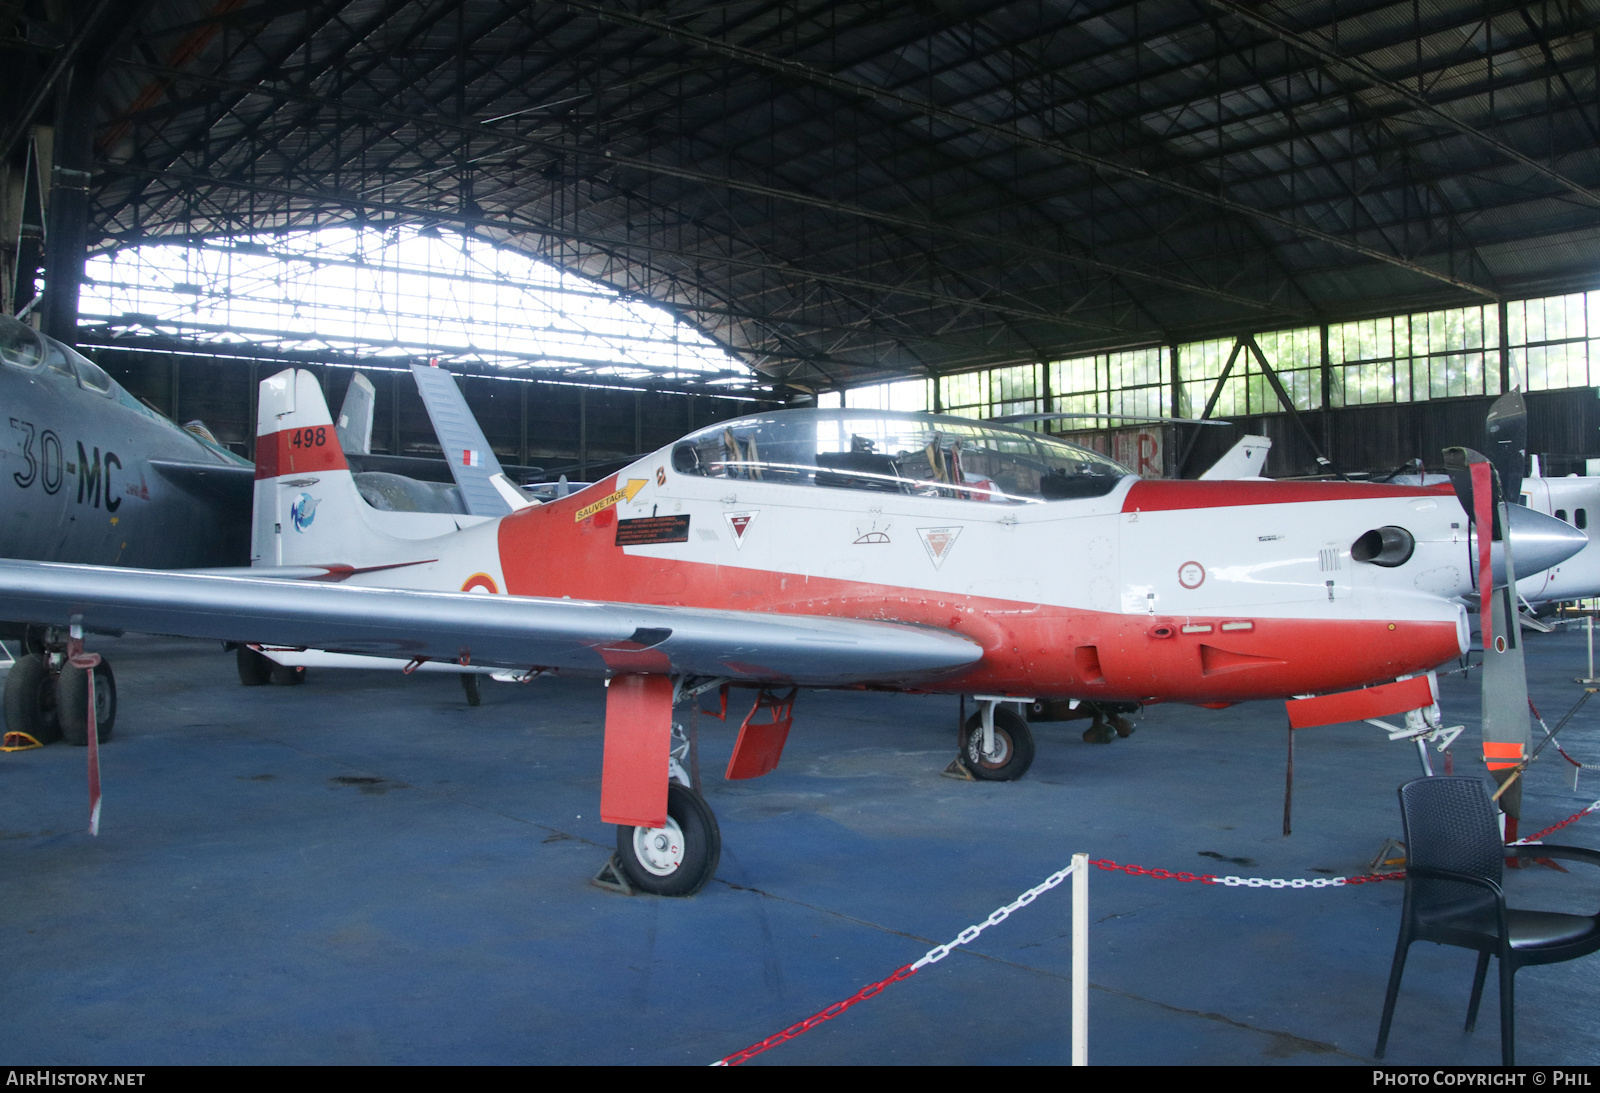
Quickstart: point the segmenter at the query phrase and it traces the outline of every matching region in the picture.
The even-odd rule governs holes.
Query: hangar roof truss
[[[671,308],[773,381],[807,389],[937,373],[1590,287],[1600,208],[1600,12],[1595,0],[1025,0],[639,2],[452,0],[87,0],[75,24],[27,20],[30,2],[0,0],[19,32],[1,41],[18,101],[29,100],[77,43],[101,42],[90,243],[101,250],[154,239],[400,222],[458,227]]]

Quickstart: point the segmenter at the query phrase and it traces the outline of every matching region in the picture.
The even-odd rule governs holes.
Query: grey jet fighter
[[[164,569],[247,565],[254,465],[218,444],[202,427],[183,428],[135,399],[101,368],[67,346],[8,316],[0,320],[0,557]],[[6,727],[46,743],[63,734],[72,743],[87,743],[86,673],[65,663],[68,633],[29,625],[40,620],[14,619],[0,623],[0,636],[23,638],[24,654],[7,674],[4,697]],[[110,736],[115,718],[115,685],[108,662],[96,670],[95,696],[101,740]]]

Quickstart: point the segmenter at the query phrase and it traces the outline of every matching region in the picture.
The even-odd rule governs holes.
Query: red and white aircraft
[[[1473,586],[1468,520],[1448,488],[1260,481],[1141,481],[1101,455],[1028,431],[953,417],[857,410],[787,410],[731,420],[697,432],[574,495],[495,518],[376,511],[357,492],[315,377],[292,369],[261,383],[253,575],[187,574],[0,561],[0,615],[90,630],[134,630],[533,672],[587,673],[608,680],[600,815],[618,826],[618,859],[634,885],[667,895],[694,892],[714,871],[721,843],[711,811],[674,771],[673,705],[724,681],[781,689],[791,686],[858,687],[987,696],[970,725],[967,756],[979,777],[1014,778],[1032,757],[1027,724],[998,704],[1003,698],[1220,704],[1353,688],[1427,670],[1469,648],[1466,614],[1457,599]],[[789,727],[789,698],[764,689],[737,742],[728,776],[752,778],[776,767]],[[1519,570],[1546,568],[1583,548],[1584,535],[1547,516],[1525,545],[1512,527]]]

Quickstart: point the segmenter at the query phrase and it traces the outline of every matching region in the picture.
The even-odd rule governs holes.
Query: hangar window
[[[1053,412],[1104,415],[1126,414],[1140,418],[1169,416],[1166,410],[1170,385],[1167,352],[1162,346],[1100,354],[1054,362],[1048,366]],[[1085,418],[1081,425],[1069,419],[1058,428],[1065,429],[1097,427],[1094,418]],[[1007,412],[1042,412],[1046,408],[1042,404],[1033,410]]]
[[[672,464],[680,474],[977,501],[1017,504],[1108,494],[1130,471],[1098,453],[1030,432],[941,415],[821,409],[784,411],[738,419],[705,428],[682,441],[674,448]]]
[[[923,412],[931,408],[931,380],[906,380],[849,389],[844,392],[825,393],[819,400],[819,405],[857,409]]]
[[[1475,306],[1330,325],[1329,344],[1331,404],[1336,407],[1488,394],[1499,392],[1499,318],[1494,306]]]
[[[1234,338],[1182,344],[1178,349],[1180,379],[1178,416],[1197,417],[1203,412],[1231,357],[1234,362],[1211,414],[1213,418],[1283,412],[1283,406],[1252,351],[1244,345],[1234,357]],[[1318,409],[1322,406],[1320,371],[1320,332],[1315,327],[1256,334],[1256,342],[1298,411]]]
[[[1527,390],[1547,390],[1595,385],[1600,379],[1600,291],[1507,303],[1508,340],[1513,384],[1523,381]]]
[[[710,384],[748,382],[753,373],[702,333],[655,305],[470,234],[412,226],[344,227],[141,244],[90,257],[81,299],[81,325],[108,335],[178,338],[197,347],[253,345],[279,353],[298,352],[398,364],[437,358],[441,364],[491,366],[503,371],[531,369],[631,380],[680,378]]]

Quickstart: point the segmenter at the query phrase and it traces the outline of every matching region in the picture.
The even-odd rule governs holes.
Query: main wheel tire
[[[30,653],[18,659],[8,672],[4,690],[3,705],[6,731],[26,732],[41,744],[48,744],[61,738],[57,709],[55,680],[42,656]]]
[[[272,683],[279,685],[295,686],[305,683],[307,671],[305,667],[294,667],[286,666],[272,662],[270,670],[270,676]]]
[[[471,707],[480,706],[481,698],[478,674],[470,672],[461,673],[461,680],[467,703]]]
[[[241,645],[235,650],[237,669],[241,685],[248,687],[264,686],[271,682],[273,662],[261,653],[247,646]]]
[[[88,746],[87,670],[75,667],[70,662],[64,665],[56,683],[56,706],[63,739],[76,746]],[[115,679],[108,661],[103,660],[94,668],[97,733],[99,743],[107,743],[112,737],[116,712],[116,694]]]
[[[688,896],[699,890],[712,878],[720,859],[720,831],[713,812],[698,793],[677,783],[670,783],[668,790],[668,818],[665,827],[651,828],[619,825],[617,831],[617,858],[631,885],[649,893],[666,896]]]
[[[982,711],[976,713],[966,722],[967,735],[962,757],[966,766],[976,778],[982,780],[1005,781],[1020,779],[1030,767],[1035,755],[1034,739],[1028,723],[1006,706],[996,706],[994,713],[994,755],[985,755],[983,751]]]

